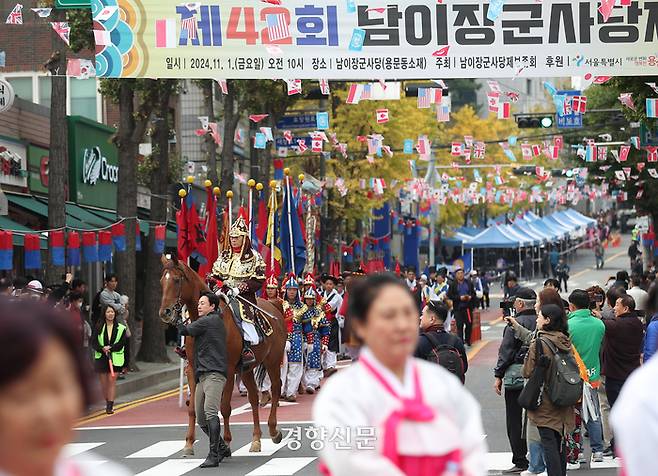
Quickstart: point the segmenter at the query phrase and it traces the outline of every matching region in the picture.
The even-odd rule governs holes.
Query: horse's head
[[[193,283],[188,275],[185,265],[177,260],[175,256],[170,257],[163,255],[161,258],[163,269],[160,281],[162,290],[162,297],[159,312],[159,316],[164,323],[171,324],[181,317],[183,305],[189,304],[193,298],[192,294]]]

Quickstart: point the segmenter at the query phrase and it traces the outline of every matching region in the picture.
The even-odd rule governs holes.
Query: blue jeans
[[[529,462],[528,471],[534,473],[539,474],[545,471],[546,469],[544,458],[544,453],[542,444],[538,442],[530,442],[529,445]]]
[[[602,420],[599,400],[597,391],[586,387],[586,391],[588,391],[594,405],[594,410],[596,414],[596,421],[591,418],[589,420],[585,425],[589,435],[590,445],[592,452],[601,452],[604,450],[603,433]]]

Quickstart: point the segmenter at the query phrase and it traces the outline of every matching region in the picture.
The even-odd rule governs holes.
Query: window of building
[[[33,77],[9,77],[6,78],[13,88],[16,96],[20,98],[31,102],[34,100],[33,93]]]
[[[69,89],[70,99],[70,111],[71,115],[78,115],[86,117],[93,120],[97,120],[97,84],[95,78],[83,79],[70,79],[70,85]]]
[[[44,106],[50,108],[51,104],[51,76],[38,76],[39,92],[39,104]]]

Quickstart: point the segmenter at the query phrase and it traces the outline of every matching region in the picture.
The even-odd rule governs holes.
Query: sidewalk
[[[116,396],[115,405],[130,402],[177,388],[179,383],[180,359],[170,346],[166,348],[170,363],[151,363],[138,361],[137,366],[140,370],[136,372],[129,372],[124,379],[118,379],[116,382]],[[91,408],[91,414],[104,409],[104,402],[100,402]]]

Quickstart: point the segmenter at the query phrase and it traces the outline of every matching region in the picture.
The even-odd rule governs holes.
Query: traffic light
[[[519,128],[549,128],[553,127],[555,120],[555,115],[552,113],[540,113],[536,114],[519,114],[515,115],[515,119]]]

